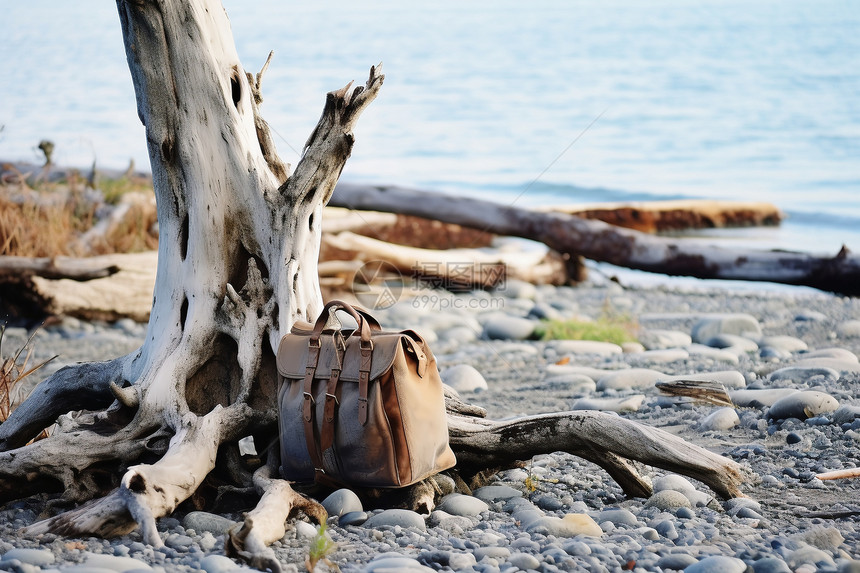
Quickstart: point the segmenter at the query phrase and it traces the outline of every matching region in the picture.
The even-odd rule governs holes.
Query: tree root
[[[229,531],[225,543],[225,550],[228,555],[240,557],[255,568],[277,572],[281,570],[277,560],[269,545],[285,536],[287,520],[299,510],[319,524],[324,523],[328,517],[325,509],[317,502],[305,497],[293,490],[287,481],[275,478],[279,457],[273,450],[268,464],[258,469],[254,475],[254,484],[261,498],[255,509],[245,515],[244,521]]]
[[[465,474],[496,466],[510,466],[519,460],[526,460],[537,454],[564,451],[591,461],[605,469],[619,484],[628,496],[645,497],[651,495],[651,486],[627,460],[633,460],[694,478],[702,482],[723,498],[744,497],[740,487],[745,483],[756,479],[752,472],[733,461],[704,449],[667,432],[603,412],[593,411],[571,411],[529,416],[503,421],[495,421],[449,414],[449,431],[451,446],[457,456],[459,470]]]

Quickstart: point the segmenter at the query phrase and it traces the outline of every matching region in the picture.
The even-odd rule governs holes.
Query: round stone
[[[55,557],[52,551],[46,549],[24,548],[12,548],[3,555],[2,561],[18,560],[18,561],[39,567],[43,567],[54,563]]]
[[[605,356],[619,355],[623,353],[622,348],[616,344],[607,342],[588,340],[555,340],[546,345],[552,348],[559,354],[571,354],[576,355],[585,354]]]
[[[785,562],[781,559],[773,557],[766,557],[753,562],[752,566],[754,573],[791,573],[791,570]]]
[[[361,502],[357,495],[352,491],[342,487],[326,497],[322,504],[329,516],[335,516],[339,517],[347,513],[363,511],[363,507]]]
[[[835,411],[839,405],[835,398],[823,392],[808,390],[795,393],[776,401],[768,410],[767,417],[774,420],[793,418],[804,420],[821,414]]]
[[[692,339],[689,334],[679,331],[671,330],[649,329],[640,333],[638,338],[642,345],[649,350],[654,350],[686,347],[692,343]]]
[[[206,556],[200,560],[199,565],[200,568],[207,573],[225,573],[239,569],[238,565],[231,559],[223,555],[214,554]]]
[[[504,485],[492,485],[479,488],[473,492],[474,497],[489,503],[507,500],[513,498],[518,498],[522,497],[522,493],[520,490]]]
[[[691,555],[684,553],[674,553],[661,557],[657,562],[657,566],[664,570],[668,569],[680,571],[697,562],[696,558]]]
[[[841,338],[853,338],[860,337],[860,320],[849,320],[841,323],[836,327],[836,333]]]
[[[483,337],[492,340],[523,340],[529,338],[533,335],[536,326],[536,322],[529,319],[506,315],[498,315],[491,318],[484,323]]]
[[[645,397],[646,396],[640,394],[621,398],[582,398],[573,403],[570,410],[593,410],[619,412],[633,412],[639,410]]]
[[[533,555],[526,553],[514,553],[508,558],[508,562],[518,568],[524,570],[537,570],[540,566],[540,561]]]
[[[736,409],[729,407],[724,407],[715,410],[700,421],[699,425],[699,429],[707,431],[710,430],[726,430],[737,426],[740,422]]]
[[[482,512],[486,511],[490,508],[487,503],[475,497],[457,493],[453,493],[444,497],[438,505],[438,509],[454,516],[477,516]]]
[[[341,515],[338,520],[338,524],[343,527],[350,526],[355,526],[363,524],[368,518],[368,514],[364,511],[353,511]]]
[[[608,521],[616,525],[626,525],[638,527],[640,524],[635,515],[629,510],[622,508],[609,508],[600,512],[597,521],[601,523]]]
[[[674,510],[683,507],[691,508],[691,503],[687,496],[678,491],[666,489],[655,493],[647,500],[645,507],[655,507],[661,510],[668,511]]]
[[[426,525],[422,516],[413,511],[402,509],[387,509],[377,514],[373,515],[364,523],[364,527],[373,529],[384,526],[400,526],[406,528],[416,528],[422,531],[426,529]]]
[[[649,388],[653,387],[657,380],[666,378],[665,374],[655,370],[640,368],[630,368],[606,373],[598,378],[596,387],[598,391],[602,391],[612,389],[621,390],[632,389]]]
[[[740,314],[721,314],[709,316],[702,319],[693,327],[692,334],[693,341],[701,343],[719,334],[732,334],[757,338],[761,336],[761,328],[757,319],[751,315],[739,313]]]
[[[183,520],[182,524],[185,529],[192,529],[199,534],[209,532],[215,536],[225,535],[237,522],[215,514],[201,511],[194,511],[187,514]]]
[[[710,556],[690,565],[684,569],[684,573],[745,573],[747,566],[745,562],[737,558],[725,556]]]
[[[467,364],[458,364],[444,370],[440,374],[442,381],[457,391],[463,393],[485,391],[488,387],[486,380],[480,372],[472,366]]]

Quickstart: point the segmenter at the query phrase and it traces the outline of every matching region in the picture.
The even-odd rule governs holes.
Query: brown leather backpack
[[[409,485],[455,465],[455,457],[448,443],[448,430],[442,386],[433,354],[415,331],[383,332],[377,321],[365,311],[340,301],[328,303],[314,325],[297,325],[282,338],[277,352],[279,416],[282,471],[284,478],[292,481],[368,487],[399,487]],[[348,312],[359,325],[354,331],[325,327],[337,310]]]

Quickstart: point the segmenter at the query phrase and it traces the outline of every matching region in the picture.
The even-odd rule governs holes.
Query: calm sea
[[[720,241],[835,253],[843,243],[860,251],[860,10],[854,0],[701,0],[697,1],[575,0],[526,2],[438,0],[417,5],[398,2],[226,1],[241,59],[248,70],[257,71],[272,48],[276,56],[264,81],[264,114],[276,130],[282,156],[292,163],[319,115],[326,92],[353,80],[363,82],[370,65],[383,61],[387,85],[357,126],[357,146],[343,176],[344,180],[390,183],[468,194],[523,206],[568,203],[694,197],[772,201],[790,215],[780,229],[718,232]],[[143,130],[138,121],[114,3],[101,0],[6,2],[0,22],[0,158],[38,161],[37,144],[44,137],[57,143],[56,162],[67,165],[124,168],[132,157],[139,167],[148,168]]]

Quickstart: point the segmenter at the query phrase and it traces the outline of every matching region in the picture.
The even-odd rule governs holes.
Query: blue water
[[[241,59],[248,70],[257,71],[271,48],[277,53],[264,82],[264,114],[276,130],[281,156],[294,163],[321,110],[325,93],[353,79],[362,82],[370,65],[383,61],[387,84],[356,129],[357,144],[343,176],[345,180],[391,183],[479,196],[522,206],[605,201],[692,197],[771,201],[791,216],[781,228],[702,234],[709,240],[835,253],[843,243],[860,251],[860,8],[851,0],[670,1],[578,0],[536,2],[440,0],[415,7],[399,2],[306,2],[230,0],[226,2]],[[32,0],[5,4],[0,24],[0,126],[0,159],[38,160],[35,146],[43,137],[57,142],[57,163],[88,167],[96,157],[101,166],[124,168],[131,157],[141,167],[148,166],[143,130],[138,121],[114,4],[103,0],[60,2]]]

